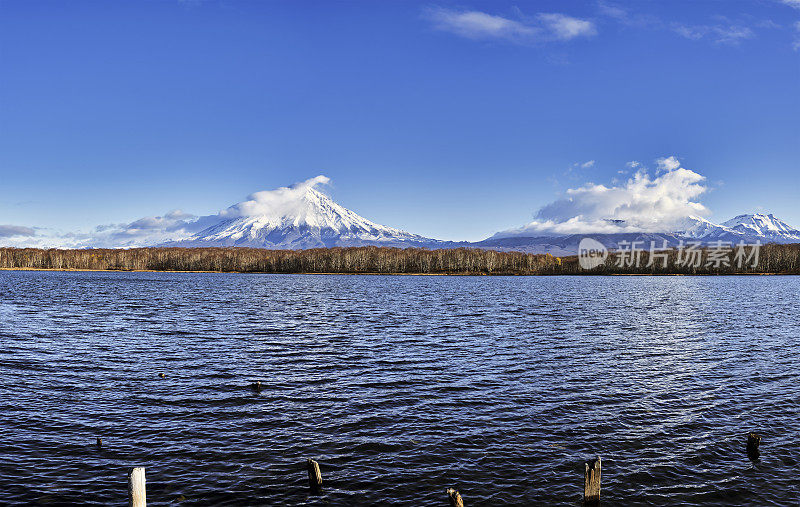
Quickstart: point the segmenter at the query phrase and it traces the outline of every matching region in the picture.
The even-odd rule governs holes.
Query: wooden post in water
[[[584,505],[598,505],[600,500],[601,476],[601,460],[599,456],[595,459],[585,463],[584,490]]]
[[[309,485],[310,490],[314,494],[319,494],[321,490],[322,484],[322,478],[320,469],[318,463],[312,459],[309,458],[307,461],[307,466]]]
[[[759,445],[762,437],[758,434],[751,432],[748,434],[747,451],[748,457],[752,460],[758,459],[760,455],[759,449]]]
[[[96,446],[98,449],[102,448],[102,438],[100,437],[96,437]]]
[[[450,507],[464,507],[463,501],[461,495],[456,489],[452,488],[448,488],[446,491],[448,495],[449,503]]]
[[[129,469],[128,478],[129,507],[146,507],[145,471],[145,467],[134,467]]]

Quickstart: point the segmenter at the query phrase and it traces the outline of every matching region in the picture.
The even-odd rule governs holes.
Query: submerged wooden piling
[[[102,448],[102,438],[100,437],[96,437],[96,446],[98,449]]]
[[[448,495],[449,503],[450,507],[463,507],[463,501],[459,491],[453,488],[448,488],[446,491]]]
[[[584,491],[584,505],[595,505],[599,504],[600,498],[601,476],[601,458],[597,457],[596,459],[585,462]]]
[[[746,447],[748,457],[752,460],[758,459],[760,455],[759,446],[761,439],[761,435],[751,432],[748,434],[747,449]]]
[[[253,391],[259,393],[262,391],[263,387],[261,381],[257,381],[253,383],[252,382],[251,387]]]
[[[129,469],[128,478],[129,507],[146,507],[145,469],[144,467],[134,467]]]
[[[321,491],[322,485],[322,478],[320,469],[318,463],[314,460],[309,458],[307,461],[307,467],[309,486],[310,489],[313,494],[317,494]]]

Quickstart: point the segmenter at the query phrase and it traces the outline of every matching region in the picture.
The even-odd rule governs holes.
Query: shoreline
[[[500,273],[496,274],[482,273],[419,273],[385,272],[354,272],[350,273],[332,272],[294,272],[290,273],[274,272],[240,271],[181,270],[161,270],[107,269],[53,268],[10,268],[0,267],[0,271],[32,271],[55,272],[86,272],[137,273],[185,273],[250,274],[291,275],[335,275],[358,276],[460,276],[493,277],[501,276],[514,277],[559,276],[800,276],[794,273],[755,272],[729,273],[695,273],[691,274],[683,273],[597,273],[587,272],[583,273],[523,274],[506,274]]]

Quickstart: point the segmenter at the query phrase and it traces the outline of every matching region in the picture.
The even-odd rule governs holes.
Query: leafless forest
[[[761,245],[756,267],[752,266],[752,259],[738,268],[733,252],[721,262],[709,263],[708,251],[704,249],[702,257],[689,264],[680,264],[677,250],[668,251],[665,268],[663,255],[650,264],[648,251],[642,252],[640,259],[629,258],[623,263],[613,251],[602,265],[590,271],[580,269],[576,256],[559,258],[548,254],[531,254],[462,248],[434,250],[367,247],[300,250],[272,250],[248,248],[157,248],[64,250],[60,249],[0,248],[0,268],[21,269],[134,270],[282,273],[395,273],[448,274],[537,275],[568,274],[707,274],[762,273],[800,274],[800,244],[782,245]]]

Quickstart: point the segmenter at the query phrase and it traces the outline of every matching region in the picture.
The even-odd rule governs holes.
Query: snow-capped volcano
[[[762,238],[768,241],[777,241],[782,242],[796,240],[800,240],[800,230],[795,229],[776,217],[772,214],[744,214],[722,223],[721,225],[734,231],[750,236]]]
[[[702,217],[690,216],[679,221],[677,227],[668,232],[679,237],[708,242],[721,240],[736,242],[740,241],[768,243],[772,242],[787,243],[800,240],[800,232],[786,223],[771,214],[743,214],[720,224],[716,224]]]
[[[369,245],[405,247],[410,246],[432,246],[441,242],[375,223],[336,203],[329,197],[315,188],[318,183],[327,183],[327,177],[318,177],[289,187],[284,187],[271,191],[259,192],[251,195],[249,200],[235,205],[219,213],[218,218],[212,225],[179,242],[170,243],[175,246],[238,246],[283,249],[302,249],[341,246],[358,246]]]
[[[708,242],[720,240],[736,242],[740,241],[751,242],[759,241],[763,243],[775,242],[786,243],[800,240],[800,232],[786,223],[771,214],[744,214],[719,224],[713,223],[703,218],[693,216],[685,218],[677,229],[670,232],[678,236]]]
[[[612,249],[624,243],[675,247],[692,240],[707,244],[722,241],[730,244],[800,243],[800,231],[770,214],[739,215],[718,225],[690,211],[709,211],[697,203],[686,203],[649,180],[640,178],[629,181],[629,188],[589,186],[571,191],[568,197],[543,207],[532,222],[522,227],[503,231],[478,242],[436,240],[373,222],[336,203],[317,187],[330,183],[329,179],[321,175],[290,186],[254,193],[245,200],[213,214],[198,216],[175,209],[161,216],[147,216],[129,223],[98,226],[93,231],[27,238],[6,240],[4,246],[62,248],[126,248],[156,246],[199,247],[238,246],[277,249],[298,249],[358,246],[449,248],[468,247],[560,255],[575,255],[581,240],[587,235]],[[0,226],[13,235],[20,232],[34,234],[33,229]]]
[[[591,233],[552,235],[496,235],[474,244],[479,247],[503,250],[515,250],[533,253],[550,253],[554,255],[574,255],[577,251],[580,240],[587,236],[599,241],[609,248],[617,248],[621,241],[631,242],[638,241],[647,248],[652,241],[656,245],[678,246],[682,242],[698,242],[708,245],[720,241],[734,245],[743,242],[747,244],[788,243],[800,242],[800,232],[771,214],[751,214],[738,216],[721,224],[716,224],[701,217],[689,216],[677,221],[674,228],[657,232],[636,232],[624,231],[628,224],[622,220],[608,220],[620,228],[621,232],[613,233]]]

